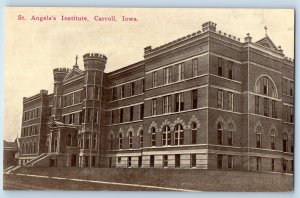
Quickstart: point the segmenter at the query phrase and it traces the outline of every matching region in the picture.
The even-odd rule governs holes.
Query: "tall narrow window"
[[[267,77],[263,77],[263,94],[268,94],[268,78]]]
[[[130,169],[132,162],[131,161],[131,157],[128,157],[128,163],[127,165]]]
[[[198,75],[198,59],[196,58],[192,60],[192,73],[193,77],[199,76]]]
[[[197,108],[198,98],[197,89],[193,90],[192,91],[192,109],[196,109]]]
[[[179,168],[180,167],[180,163],[181,159],[180,158],[180,154],[175,154],[175,167]]]
[[[232,96],[234,96],[232,92],[228,92],[228,109],[231,111],[233,111],[234,104],[233,106],[234,102],[234,97]]]
[[[171,96],[164,96],[163,99],[163,113],[165,114],[166,113],[170,113],[171,111]]]
[[[275,159],[271,159],[271,170],[274,171],[275,169]]]
[[[288,137],[286,133],[283,135],[283,152],[288,152]]]
[[[140,119],[141,121],[144,117],[144,104],[141,104],[140,107]]]
[[[99,114],[99,110],[98,109],[94,109],[94,122],[96,125],[99,121],[99,116],[100,118]],[[74,118],[74,113],[73,115],[73,120]]]
[[[223,141],[223,128],[221,123],[218,123],[217,128],[217,143],[220,145],[222,145]]]
[[[191,154],[190,157],[190,161],[191,167],[196,167],[196,154]]]
[[[271,132],[271,149],[274,150],[275,150],[275,132],[273,129]]]
[[[156,87],[157,85],[157,72],[156,71],[152,73],[152,87]]]
[[[152,99],[152,103],[151,112],[152,115],[156,115],[157,113],[157,99]]]
[[[217,157],[217,167],[218,169],[222,169],[223,165],[223,158],[222,160],[223,156],[224,155],[218,154]]]
[[[114,87],[112,90],[112,100],[116,100],[117,98],[117,87]]]
[[[122,107],[120,110],[119,119],[120,123],[122,123],[123,122],[123,118],[124,110]]]
[[[175,94],[175,107],[174,111],[176,112],[183,111],[184,109],[184,93],[177,93],[179,94]]]
[[[140,147],[143,148],[143,130],[141,130],[139,134],[140,143]]]
[[[96,149],[97,147],[97,134],[93,134],[92,137],[92,149]]]
[[[274,100],[272,100],[272,117],[275,118],[277,117],[276,105],[276,101]]]
[[[259,171],[261,167],[261,157],[256,157],[256,170]]]
[[[113,148],[113,134],[110,134],[109,145],[109,150],[112,150]]]
[[[135,84],[136,83],[132,82],[130,88],[130,94],[132,97],[135,93]]]
[[[129,148],[132,148],[133,144],[132,139],[133,135],[134,134],[130,131],[128,135]]]
[[[162,141],[163,145],[171,145],[171,134],[170,127],[168,126],[164,126],[163,130],[163,134]]]
[[[261,132],[259,129],[256,134],[256,148],[261,148]]]
[[[150,167],[154,167],[154,155],[150,155]]]
[[[294,85],[291,81],[290,83],[290,96],[293,96],[294,95],[293,91],[294,93]]]
[[[233,139],[232,141],[233,133],[233,128],[232,124],[229,124],[228,129],[228,143],[227,141],[228,145],[232,146],[233,144]]]
[[[268,98],[264,98],[264,116],[269,116],[269,102]]]
[[[185,78],[185,64],[184,63],[180,63],[178,66],[178,77],[179,81],[186,79]]]
[[[197,138],[197,125],[194,121],[191,125],[191,144],[196,144]]]
[[[283,172],[287,172],[287,160],[283,159],[282,160],[282,164]]]
[[[228,169],[232,169],[233,167],[233,156],[232,155],[228,155]]]
[[[163,71],[163,80],[164,84],[169,84],[171,81],[170,67],[166,67],[168,68],[164,68]]]
[[[294,108],[292,107],[290,107],[290,122],[293,123],[294,123]]]
[[[125,96],[125,85],[122,85],[121,88],[121,98],[124,98]]]
[[[183,126],[180,124],[179,124],[175,126],[175,145],[183,145],[184,139],[184,135]]]
[[[111,112],[111,124],[114,124],[114,117],[115,115],[113,109]],[[83,117],[84,119],[84,115],[83,113]]]
[[[134,107],[135,106],[130,106],[130,117],[129,115],[130,119],[128,120],[133,121]]]
[[[218,58],[218,76],[223,76],[223,59],[222,58]]]
[[[223,90],[217,90],[217,108],[223,108]]]
[[[290,140],[291,148],[291,153],[294,153],[294,140],[292,139]]]
[[[122,149],[123,147],[123,137],[122,133],[119,133],[119,149]]]
[[[168,167],[168,155],[163,155],[163,167]]]
[[[142,79],[141,84],[143,94],[145,91],[145,79]]]
[[[233,79],[233,62],[232,61],[228,61],[228,77],[229,79]]]
[[[156,131],[154,127],[152,127],[151,132],[151,146],[156,146]]]

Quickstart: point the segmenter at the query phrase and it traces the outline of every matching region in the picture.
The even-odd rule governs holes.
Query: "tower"
[[[54,120],[58,121],[62,121],[62,112],[63,104],[62,106],[63,96],[63,81],[66,75],[68,74],[69,70],[70,69],[64,68],[56,68],[53,70],[54,80],[54,84],[53,109]]]
[[[105,55],[100,54],[96,53],[88,53],[83,56],[84,64],[85,71],[84,71],[83,104],[83,112],[84,122],[80,133],[80,137],[83,143],[80,153],[80,165],[83,166],[92,167],[99,166],[100,160],[100,141],[102,133],[101,132],[102,124],[101,126],[102,102],[102,89],[103,75],[107,59]]]

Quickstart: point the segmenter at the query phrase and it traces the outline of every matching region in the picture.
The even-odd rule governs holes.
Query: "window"
[[[119,133],[119,149],[122,149],[123,147],[123,137],[122,133]]]
[[[217,144],[222,145],[223,141],[223,136],[222,138],[223,134],[223,128],[221,123],[218,123],[217,128]]]
[[[294,108],[292,107],[290,107],[290,122],[293,123],[294,121]]]
[[[96,86],[95,85],[95,90],[93,91],[95,91],[94,95],[94,99],[98,99],[99,101],[100,97],[100,87]]]
[[[156,115],[157,113],[157,99],[152,99],[152,108],[150,109],[152,109],[151,113],[152,115]]]
[[[228,129],[228,143],[227,141],[228,145],[232,146],[233,144],[233,139],[232,141],[233,133],[233,125],[231,124],[229,124]]]
[[[179,168],[180,166],[180,154],[175,154],[175,167]]]
[[[256,134],[256,148],[261,148],[261,134],[259,130]]]
[[[152,127],[151,132],[151,146],[156,146],[156,131],[154,127]]]
[[[92,113],[93,113],[92,109],[87,109],[87,115],[88,113],[87,118],[87,123],[91,123],[92,121]]]
[[[294,140],[292,138],[290,142],[291,146],[291,153],[294,153]]]
[[[138,167],[142,167],[142,156],[139,156],[138,159]]]
[[[261,167],[261,157],[256,157],[256,170],[259,171]]]
[[[120,123],[124,122],[123,121],[123,117],[124,109],[122,107],[120,110],[119,119]]]
[[[196,167],[196,154],[191,154],[190,157],[190,161],[191,167]]]
[[[72,137],[71,134],[68,134],[67,141],[67,146],[71,146],[72,141]]]
[[[166,145],[171,145],[171,134],[170,127],[168,126],[164,126],[163,131],[162,143],[164,147]]]
[[[268,94],[268,78],[267,77],[263,77],[263,94]]]
[[[288,152],[288,137],[286,133],[284,133],[283,138],[283,152]]]
[[[143,145],[143,130],[141,130],[139,134],[140,135],[139,140],[140,138],[140,146],[142,149]]]
[[[130,86],[130,96],[133,96],[135,93],[135,84],[133,81]]]
[[[93,89],[95,89],[91,86],[88,86],[87,89],[87,99],[91,99],[89,100],[93,99],[93,91],[94,93]],[[71,102],[71,98],[69,94],[69,98],[70,102],[69,100],[69,106]]]
[[[233,109],[234,97],[232,96],[234,96],[232,92],[228,92],[228,109],[232,111],[233,111]]]
[[[217,108],[223,108],[223,90],[217,90]]]
[[[99,110],[98,109],[94,109],[94,123],[97,124],[99,120]],[[74,115],[74,114],[73,113],[73,115]],[[73,117],[73,119],[74,119],[74,118]]]
[[[197,125],[194,121],[191,125],[191,144],[196,144],[197,136]]]
[[[217,157],[217,167],[218,169],[222,169],[223,165],[222,163],[223,159],[222,161],[223,156],[220,154],[218,154]]]
[[[184,109],[184,93],[177,93],[179,94],[175,94],[175,110],[173,111],[177,112],[185,110]]]
[[[115,111],[112,110],[111,112],[111,124],[114,124],[114,116],[115,116]],[[83,115],[84,115],[84,114]],[[84,117],[84,116],[83,116]]]
[[[168,167],[168,155],[163,155],[163,167]]]
[[[233,62],[232,61],[228,61],[228,77],[229,79],[233,79]]]
[[[133,144],[132,140],[133,134],[130,130],[128,137],[129,137],[128,140],[129,144],[129,148],[132,148]]]
[[[85,142],[85,146],[84,144],[85,148],[85,149],[89,149],[90,147],[90,138],[88,137],[86,137]]]
[[[275,169],[275,159],[271,159],[271,170],[274,171]]]
[[[283,172],[287,172],[287,160],[283,159],[282,160],[282,164]]]
[[[142,79],[141,84],[143,94],[145,91],[145,79]]]
[[[192,76],[194,77],[198,76],[198,59],[196,58],[192,60]]]
[[[276,107],[276,103],[275,100],[272,100],[272,117],[275,118],[277,117]]]
[[[156,71],[152,73],[152,87],[156,87],[157,85],[157,72]]]
[[[294,85],[291,81],[290,83],[290,96],[293,96],[294,89]]]
[[[132,106],[130,106],[130,117],[129,115],[130,119],[128,120],[133,121],[133,117],[134,107]]]
[[[264,98],[264,116],[269,116],[269,102],[268,98]]]
[[[110,134],[109,145],[109,150],[112,150],[113,148],[113,134]]]
[[[172,67],[167,67],[169,68],[164,68],[163,71],[163,80],[164,84],[169,84],[171,81],[171,77],[170,68]]]
[[[181,124],[177,124],[179,125],[176,125],[174,131],[175,129],[175,145],[183,145],[184,141],[184,135],[183,126]]]
[[[271,149],[274,150],[275,150],[275,132],[273,129],[271,132]]]
[[[196,109],[197,108],[198,98],[197,89],[193,90],[192,91],[192,109]]]
[[[144,117],[144,104],[141,104],[140,107],[140,119],[141,121]]]
[[[232,155],[228,155],[228,168],[231,169],[233,168],[233,156]]]
[[[124,98],[125,96],[125,85],[122,85],[121,88],[121,98]]]
[[[218,58],[218,76],[223,76],[223,59],[222,58]]]
[[[116,100],[117,98],[117,89],[115,86],[112,90],[112,100]]]
[[[131,167],[131,157],[128,157],[128,165],[127,163],[128,167]]]
[[[171,96],[164,96],[163,99],[163,113],[165,114],[166,113],[170,113],[171,111]]]
[[[95,149],[97,148],[97,134],[93,134],[92,137],[92,148]]]
[[[118,157],[118,163],[121,163],[121,157]]]
[[[178,66],[178,77],[179,81],[186,79],[185,78],[185,64],[184,63],[180,63]]]
[[[154,167],[154,155],[150,155],[150,167]]]

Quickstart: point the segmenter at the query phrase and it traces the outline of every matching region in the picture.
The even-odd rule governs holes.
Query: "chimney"
[[[247,33],[247,35],[244,39],[246,43],[251,43],[252,37],[251,38],[250,33]]]

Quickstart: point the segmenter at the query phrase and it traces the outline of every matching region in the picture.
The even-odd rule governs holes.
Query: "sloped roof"
[[[256,43],[266,48],[268,48],[272,50],[278,51],[278,49],[274,43],[273,42],[267,34],[265,37],[257,41]]]
[[[72,79],[78,76],[84,72],[78,68],[74,67],[72,68],[74,69],[70,70],[70,71],[66,76],[64,79],[64,81],[66,81],[70,79]]]

